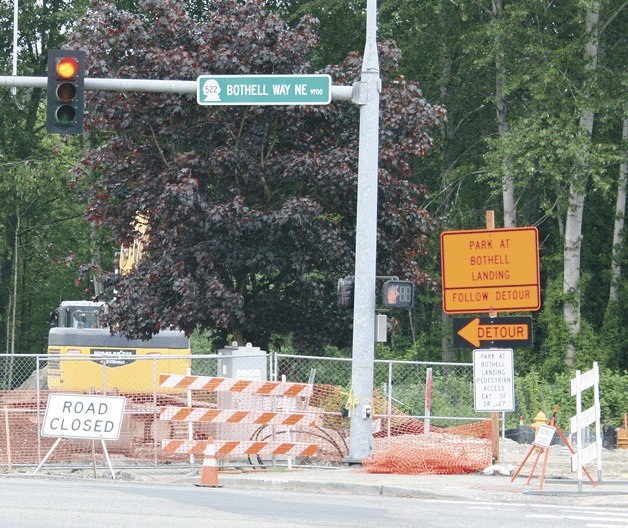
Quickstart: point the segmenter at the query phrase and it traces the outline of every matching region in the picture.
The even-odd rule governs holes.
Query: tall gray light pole
[[[377,0],[367,0],[366,43],[360,82],[354,88],[354,101],[361,106],[360,115],[358,184],[356,233],[352,374],[352,404],[350,445],[348,463],[358,463],[371,454],[373,446],[372,419],[372,403],[374,375],[376,260],[379,127],[379,102],[381,87],[377,46]]]

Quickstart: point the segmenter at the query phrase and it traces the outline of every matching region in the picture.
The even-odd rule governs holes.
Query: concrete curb
[[[456,495],[437,493],[426,489],[395,486],[383,484],[372,484],[337,482],[331,482],[285,479],[243,479],[227,477],[221,477],[220,481],[224,484],[225,489],[239,489],[250,490],[254,489],[267,490],[296,491],[310,493],[349,493],[353,494],[430,499],[454,498]]]

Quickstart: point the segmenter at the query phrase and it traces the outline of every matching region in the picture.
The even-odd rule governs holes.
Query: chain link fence
[[[438,425],[444,426],[453,421],[466,420],[476,420],[485,418],[474,411],[473,396],[473,363],[438,363],[386,360],[374,360],[374,393],[407,416],[421,419],[430,418]],[[283,376],[292,381],[305,382],[313,378],[316,384],[340,386],[348,397],[351,387],[352,364],[351,359],[274,354],[274,370],[279,379]]]
[[[115,465],[154,464],[193,461],[193,457],[164,455],[161,443],[167,439],[201,440],[213,437],[234,442],[253,441],[287,441],[318,444],[318,457],[300,461],[305,464],[340,463],[347,456],[350,422],[345,406],[351,392],[351,360],[347,358],[301,356],[280,354],[248,353],[245,348],[238,355],[132,356],[110,352],[104,356],[38,355],[0,355],[0,424],[0,464],[39,464],[47,454],[56,439],[40,436],[49,393],[53,392],[125,396],[127,400],[120,439],[106,444]],[[488,415],[473,412],[473,368],[471,363],[437,363],[376,360],[374,367],[373,423],[376,436],[390,440],[399,424],[419,420],[437,427],[447,427],[466,422],[485,420]],[[160,376],[167,374],[250,379],[314,384],[308,399],[285,397],[263,397],[241,393],[218,393],[205,390],[165,389],[160,386]],[[239,423],[203,423],[169,421],[161,419],[160,410],[167,406],[289,413],[313,413],[317,418],[315,423],[290,427]],[[83,440],[63,439],[47,463],[90,465],[99,446]],[[264,463],[261,459],[248,457],[249,463]]]

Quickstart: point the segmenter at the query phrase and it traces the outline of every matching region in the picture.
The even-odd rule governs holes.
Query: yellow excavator
[[[172,356],[187,356],[191,353],[189,340],[182,331],[174,330],[163,330],[148,340],[131,340],[102,326],[100,318],[106,307],[104,303],[89,301],[65,301],[52,313],[48,344],[48,389],[65,391],[116,390],[121,393],[151,393],[161,374],[186,374],[190,365],[190,360],[184,358],[168,359]],[[135,226],[140,235],[130,247],[122,246],[120,256],[120,273],[128,274],[141,257],[146,233],[147,221],[139,216]]]

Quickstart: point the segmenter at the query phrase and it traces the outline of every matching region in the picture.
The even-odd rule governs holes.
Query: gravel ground
[[[610,450],[602,448],[602,480],[621,480],[628,481],[628,449],[614,449]],[[578,472],[571,472],[570,452],[566,446],[555,445],[549,448],[550,452],[547,464],[546,478],[568,478],[573,479],[578,477]],[[531,445],[519,444],[511,440],[504,439],[501,445],[501,458],[500,465],[505,466],[512,465],[515,469],[520,466],[531,449]],[[519,474],[529,475],[533,467],[538,452],[538,448],[528,459]],[[584,465],[593,478],[597,481],[598,475],[597,458]],[[543,464],[544,454],[539,459],[534,472],[534,476],[540,476]]]

